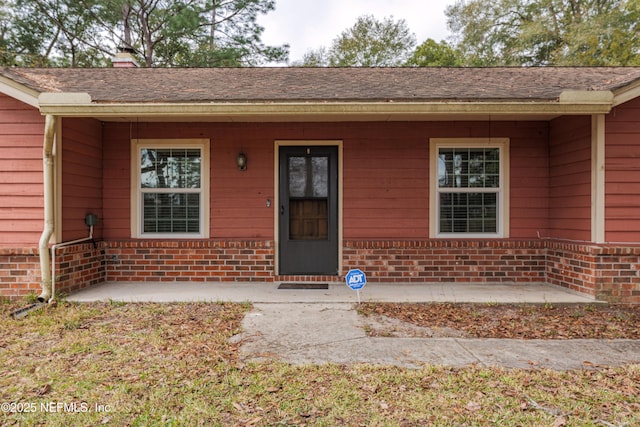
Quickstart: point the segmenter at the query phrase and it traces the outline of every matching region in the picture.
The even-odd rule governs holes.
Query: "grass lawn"
[[[472,367],[461,369],[432,366],[415,369],[365,365],[291,366],[280,362],[244,363],[238,359],[238,348],[227,339],[239,331],[241,321],[250,305],[205,303],[171,304],[61,303],[55,307],[47,307],[20,320],[13,320],[8,314],[19,305],[4,303],[0,305],[0,425],[95,426],[99,425],[136,426],[228,425],[393,426],[449,425],[580,426],[589,425],[622,426],[640,425],[640,366],[589,369],[565,372]]]

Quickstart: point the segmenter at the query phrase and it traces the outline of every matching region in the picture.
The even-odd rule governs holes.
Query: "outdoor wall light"
[[[247,170],[247,156],[241,151],[240,151],[236,158],[238,170],[243,171]]]

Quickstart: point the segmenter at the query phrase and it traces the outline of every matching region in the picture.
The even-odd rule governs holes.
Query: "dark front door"
[[[335,275],[338,271],[338,162],[337,147],[325,146],[301,146],[299,147],[281,147],[279,154],[279,268],[280,274],[322,274]]]

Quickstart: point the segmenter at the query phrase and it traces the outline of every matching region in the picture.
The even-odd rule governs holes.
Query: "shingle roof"
[[[538,68],[124,68],[77,69],[67,68],[0,68],[1,75],[38,92],[86,92],[97,103],[270,102],[351,102],[394,101],[398,102],[512,100],[517,101],[543,101],[556,100],[564,90],[604,90],[615,91],[640,79],[640,67],[542,67]]]

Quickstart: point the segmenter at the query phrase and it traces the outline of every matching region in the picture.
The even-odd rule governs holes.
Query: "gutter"
[[[43,149],[43,172],[44,194],[44,228],[39,243],[39,252],[41,271],[41,282],[42,292],[38,298],[38,302],[49,302],[52,298],[52,292],[51,288],[52,282],[49,242],[55,230],[54,195],[55,190],[54,185],[54,166],[53,149],[54,145],[57,120],[56,116],[51,115],[47,115],[45,121]]]
[[[461,101],[456,99],[408,102],[404,101],[343,101],[321,100],[294,102],[280,102],[255,100],[251,102],[98,102],[94,101],[88,93],[42,93],[39,97],[39,108],[42,113],[60,116],[113,118],[120,119],[127,117],[155,117],[176,118],[203,117],[242,121],[260,118],[282,118],[289,121],[293,117],[306,119],[325,116],[331,116],[340,120],[358,120],[359,116],[369,119],[382,118],[387,120],[402,119],[411,116],[418,121],[430,116],[481,114],[488,115],[542,115],[557,114],[578,115],[605,114],[611,111],[614,95],[609,91],[580,91],[568,90],[562,92],[558,98],[541,100],[526,99],[518,100],[481,100]]]

